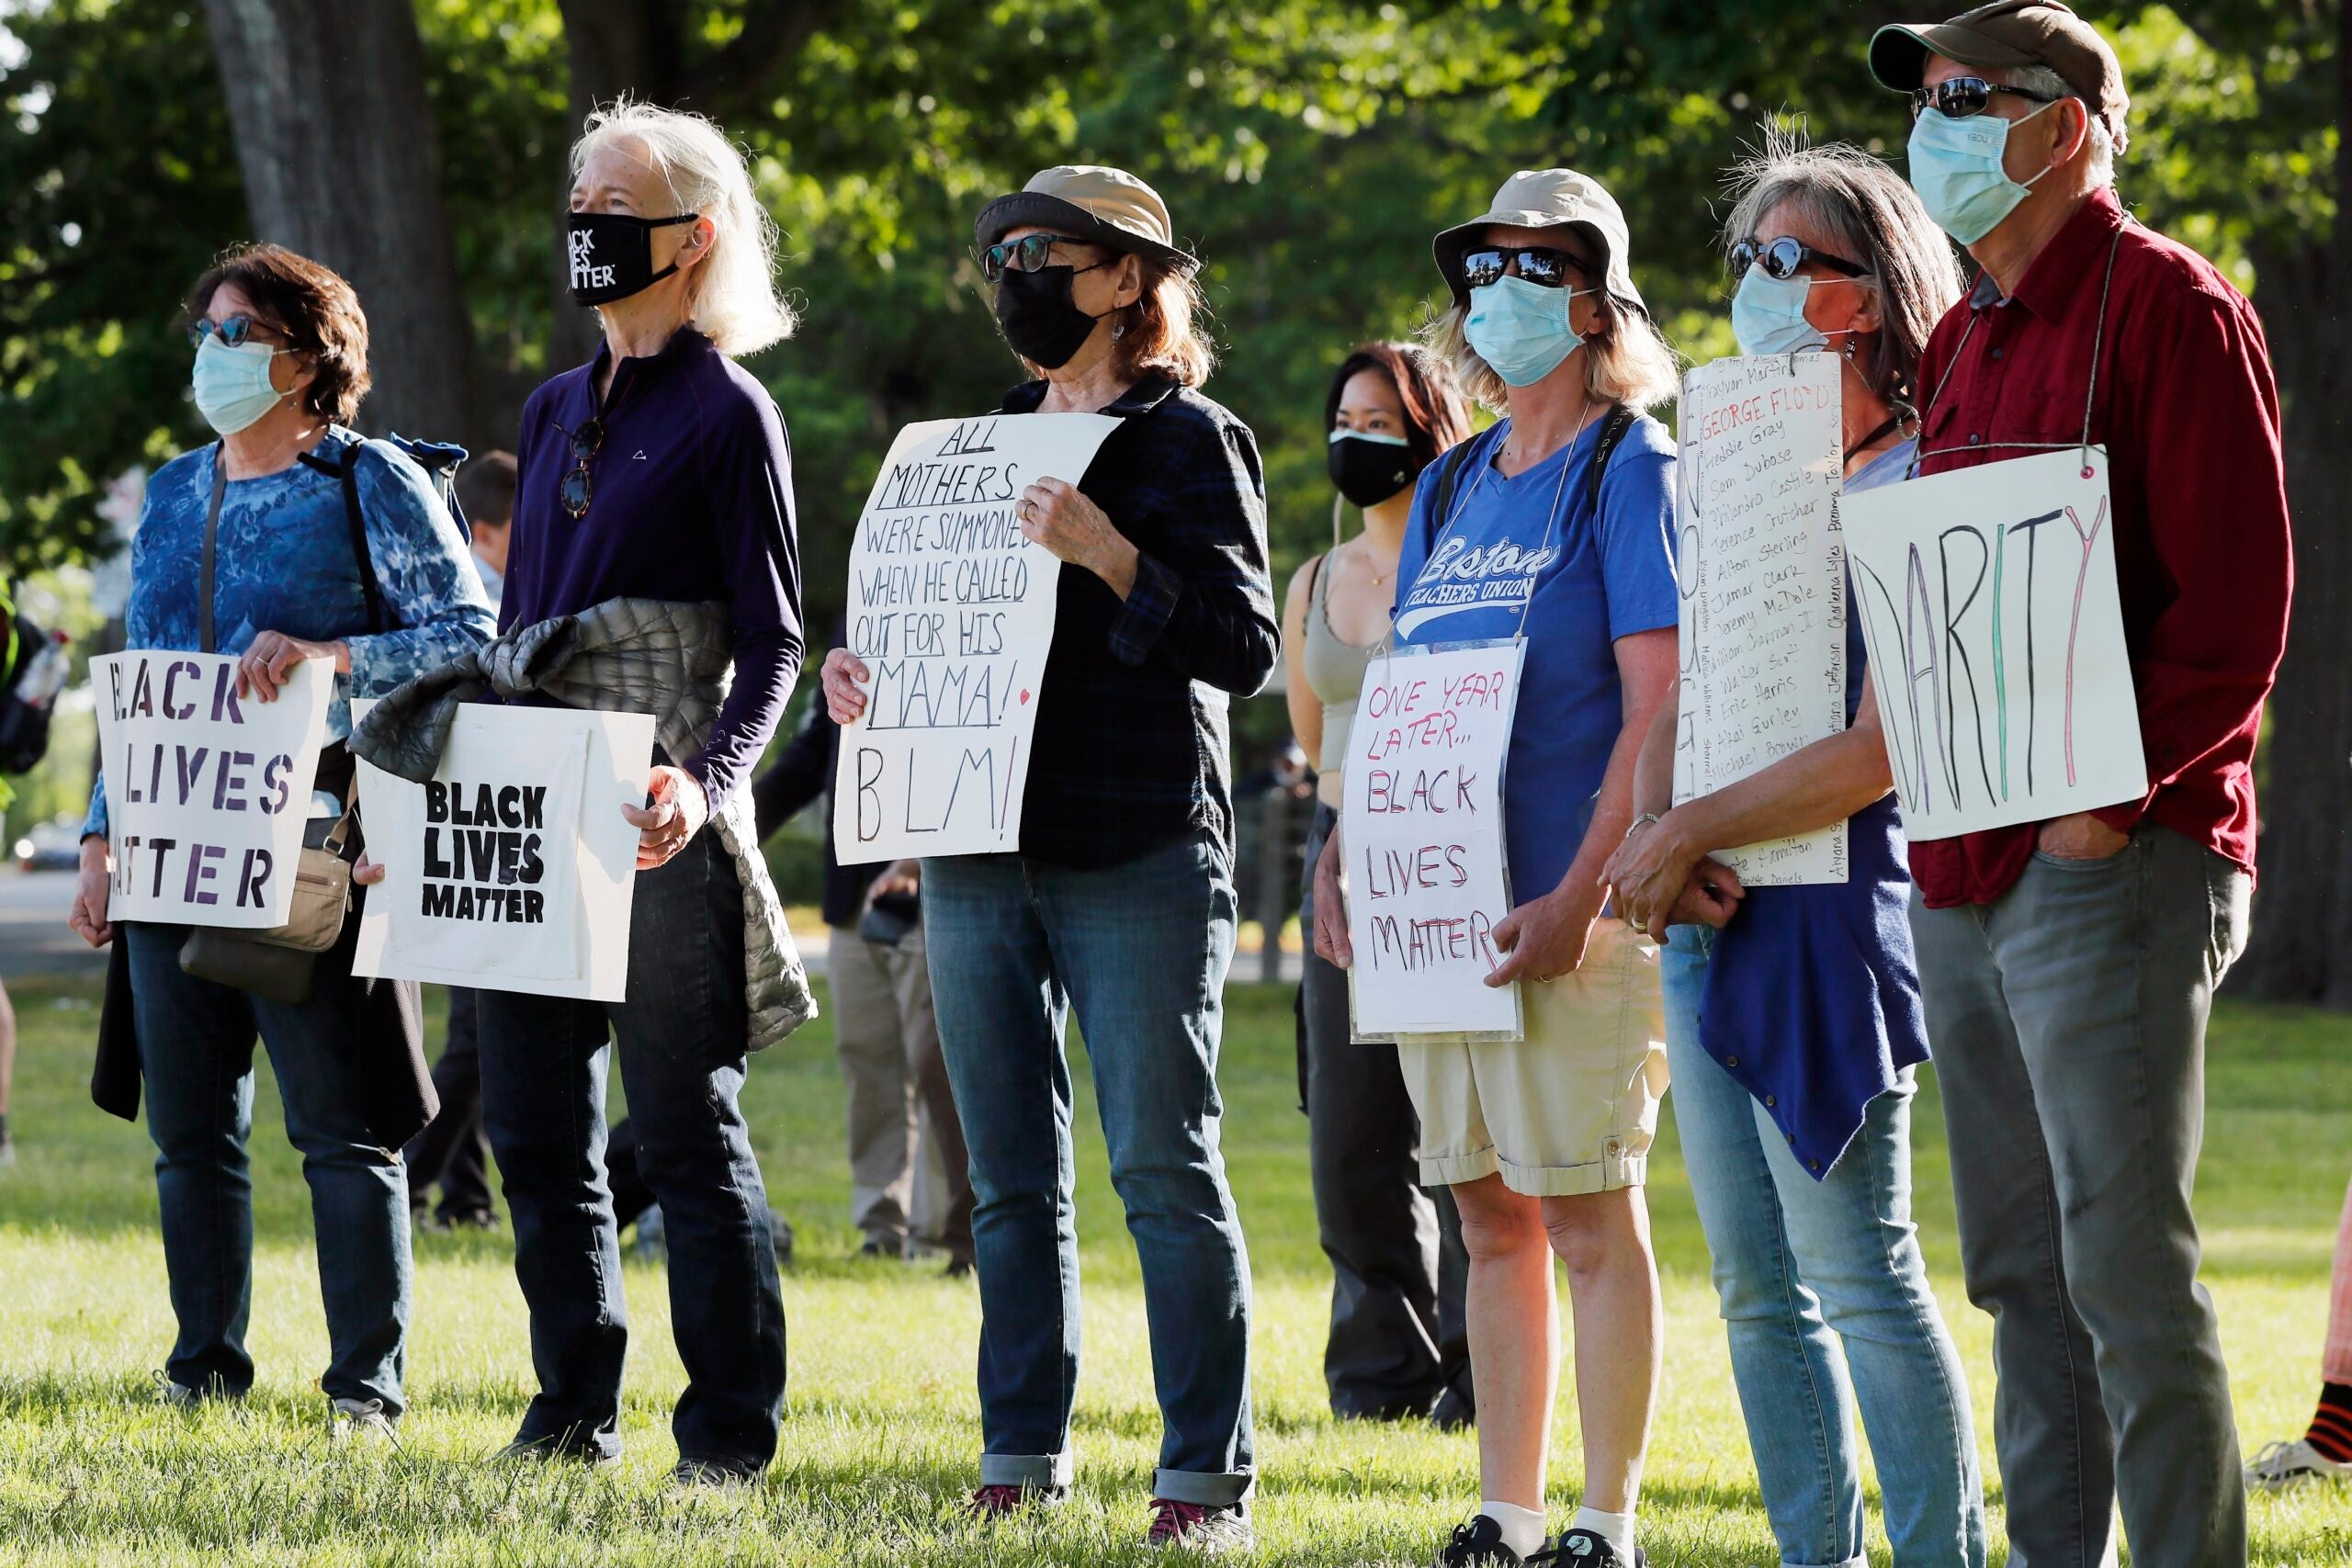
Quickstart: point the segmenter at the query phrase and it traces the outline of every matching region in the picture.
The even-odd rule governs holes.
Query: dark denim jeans
[[[1084,1035],[1111,1167],[1141,1265],[1155,1381],[1165,1426],[1155,1496],[1210,1506],[1246,1498],[1254,1474],[1249,1393],[1250,1284],[1244,1242],[1218,1149],[1221,1103],[1215,1080],[1225,979],[1237,931],[1236,898],[1224,850],[1198,834],[1109,870],[1079,871],[1011,854],[926,860],[923,893],[933,987],[941,1036],[971,1157],[977,1264],[983,1312],[978,1372],[986,1483],[1068,1484],[1074,1464],[1069,1432],[1080,1358],[1080,1283],[1073,1194],[1072,1089],[1061,1031],[1073,1008]]]
[[[628,1331],[616,1217],[605,1157],[608,1027],[616,1050],[644,1179],[665,1213],[673,1327],[688,1380],[672,1422],[681,1457],[748,1475],[766,1466],[775,1450],[786,1382],[786,1328],[763,1183],[738,1101],[746,1066],[741,886],[715,834],[705,831],[666,865],[636,876],[627,1002],[612,1005],[485,989],[478,1002],[484,1117],[514,1222],[517,1277],[530,1312],[533,1358],[540,1386],[518,1430],[518,1440],[605,1455],[620,1452],[619,1400]]]
[[[328,1397],[382,1401],[388,1414],[399,1415],[411,1286],[407,1181],[399,1156],[372,1143],[351,1070],[356,989],[324,977],[309,1001],[291,1008],[183,973],[177,960],[187,927],[126,922],[118,939],[128,943],[148,1126],[154,1143],[163,1242],[178,1337],[166,1365],[167,1376],[182,1387],[241,1396],[254,1382],[254,1365],[244,1345],[251,1300],[253,1227],[248,1155],[254,1093],[253,1048],[258,1034],[277,1077],[289,1140],[300,1151],[312,1201],[318,1261],[332,1360],[320,1383]]]

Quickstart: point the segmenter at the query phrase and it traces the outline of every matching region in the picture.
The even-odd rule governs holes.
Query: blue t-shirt
[[[277,473],[227,483],[217,532],[214,601],[215,652],[242,654],[260,633],[273,630],[308,641],[345,640],[350,647],[351,673],[337,677],[326,720],[331,739],[348,736],[350,695],[377,696],[491,638],[496,619],[457,525],[425,471],[388,442],[368,441],[357,462],[356,479],[367,536],[390,630],[369,636],[364,590],[352,547],[342,480],[298,461]],[[172,459],[150,479],[130,551],[132,581],[126,616],[126,649],[200,651],[198,593],[203,536],[218,448],[207,446]],[[360,435],[334,425],[311,454],[332,467]],[[104,774],[100,774],[83,829],[85,835],[107,831]]]
[[[1603,423],[1596,417],[1569,446],[1510,479],[1492,466],[1510,424],[1507,419],[1474,438],[1458,469],[1447,520],[1432,516],[1442,458],[1423,470],[1400,556],[1394,632],[1397,647],[1510,638],[1524,622],[1527,647],[1505,774],[1506,838],[1513,898],[1523,903],[1557,886],[1579,847],[1624,716],[1613,644],[1618,637],[1677,626],[1678,607],[1672,559],[1675,446],[1660,423],[1638,416],[1611,455],[1600,485],[1598,515],[1589,503],[1588,468]]]

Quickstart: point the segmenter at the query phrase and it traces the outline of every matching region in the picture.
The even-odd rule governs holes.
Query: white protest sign
[[[623,805],[642,805],[656,729],[650,715],[464,704],[458,712],[434,779],[420,785],[359,762],[359,790],[368,858],[387,868],[384,880],[370,890],[358,932],[356,974],[602,1001],[625,1001],[638,831],[619,814]]]
[[[1514,641],[1399,650],[1369,662],[1350,737],[1344,780],[1343,826],[1355,1038],[1376,1041],[1416,1036],[1521,1038],[1520,988],[1487,987],[1485,979],[1501,961],[1491,932],[1510,909],[1502,795],[1504,769],[1525,646]]]
[[[1681,393],[1677,498],[1680,681],[1674,780],[1676,804],[1715,792],[1846,728],[1847,572],[1835,505],[1842,477],[1840,366],[1837,355],[1816,353],[1718,359],[1686,374]],[[1843,822],[1812,833],[1716,852],[1750,886],[1842,882],[1848,878],[1848,829]]]
[[[108,904],[108,919],[265,930],[287,921],[334,681],[332,662],[314,659],[294,666],[274,702],[237,694],[237,658],[229,655],[142,650],[91,660],[111,848],[116,866]]]
[[[1041,676],[1053,636],[1060,561],[1023,536],[1015,504],[1029,483],[1050,477],[1076,485],[1118,419],[1065,412],[940,421],[908,425],[894,441],[857,525],[849,567],[849,649],[872,672],[866,713],[842,734],[834,800],[835,855],[844,863],[1017,850]]]
[[[2142,797],[2148,785],[2117,583],[2107,455],[2096,446],[2002,461],[1846,496],[1840,507],[1905,833],[1917,841],[2054,818]]]

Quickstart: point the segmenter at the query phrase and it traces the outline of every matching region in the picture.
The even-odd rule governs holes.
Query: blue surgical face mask
[[[215,334],[207,336],[197,350],[192,377],[194,400],[208,423],[223,436],[249,428],[290,394],[277,389],[270,379],[275,356],[287,352],[252,340],[232,349]]]
[[[1470,291],[1470,309],[1463,330],[1471,348],[1511,388],[1522,388],[1543,380],[1579,346],[1583,339],[1568,324],[1572,299],[1599,291],[1546,288],[1508,276]]]
[[[2008,178],[2003,162],[2011,125],[2021,124],[2054,106],[2045,105],[2014,123],[1990,112],[1956,119],[1932,109],[1918,115],[1908,142],[1908,176],[1931,219],[1962,244],[1973,244],[1993,230],[2020,204],[2049,168],[2023,185]]]
[[[1819,329],[1806,318],[1805,308],[1811,289],[1817,280],[1827,286],[1868,283],[1867,279],[1816,280],[1804,275],[1774,279],[1759,265],[1751,265],[1736,293],[1731,312],[1733,328],[1742,354],[1753,355],[1779,355],[1830,347],[1830,337],[1850,335],[1851,328],[1833,333]]]

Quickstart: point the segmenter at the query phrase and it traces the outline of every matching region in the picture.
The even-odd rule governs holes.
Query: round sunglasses
[[[1056,244],[1086,245],[1093,243],[1081,237],[1040,232],[988,246],[981,254],[980,264],[984,278],[990,283],[998,282],[1006,271],[1035,272],[1048,266],[1051,249]]]
[[[1914,89],[1909,93],[1912,118],[1915,121],[1930,107],[1949,118],[1959,119],[1980,116],[1989,108],[1992,96],[1996,94],[2014,96],[2042,106],[2057,100],[2051,96],[2032,90],[1992,83],[1978,77],[1953,77],[1931,86]]]
[[[1465,285],[1474,288],[1488,286],[1510,272],[1525,282],[1543,288],[1555,288],[1567,286],[1571,274],[1589,275],[1590,265],[1577,254],[1551,247],[1513,247],[1486,246],[1465,252],[1461,259]]]
[[[290,342],[289,334],[275,325],[241,313],[232,315],[217,321],[208,318],[199,319],[189,323],[188,333],[191,343],[199,345],[209,337],[217,336],[225,346],[232,349],[242,347],[258,333],[266,334],[265,346],[282,346]]]
[[[1727,259],[1733,278],[1743,277],[1752,266],[1760,266],[1768,277],[1783,281],[1797,275],[1802,265],[1812,261],[1850,278],[1869,276],[1868,268],[1842,257],[1810,247],[1792,237],[1784,235],[1768,241],[1758,238],[1744,239],[1732,247]]]
[[[549,421],[566,439],[575,464],[559,480],[558,502],[575,522],[583,516],[592,502],[594,488],[590,462],[599,450],[606,432],[600,417],[590,417],[574,429],[567,429],[559,423]]]

